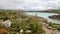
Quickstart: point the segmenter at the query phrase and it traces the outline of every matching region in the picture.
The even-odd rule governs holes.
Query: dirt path
[[[60,32],[56,30],[53,30],[46,28],[51,26],[48,26],[48,24],[43,23],[43,28],[45,32],[45,34],[60,34]]]

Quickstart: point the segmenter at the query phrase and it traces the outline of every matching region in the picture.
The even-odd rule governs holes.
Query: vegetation
[[[5,28],[4,24],[0,23],[0,28]]]
[[[23,26],[19,28],[22,29],[25,31],[28,30],[32,31],[33,34],[43,34],[44,30],[43,32],[42,25],[39,23],[38,23],[37,19],[33,17],[30,18],[29,18],[26,20],[22,21],[22,23],[20,23],[20,26]],[[23,23],[24,23],[24,24],[23,25]]]
[[[28,16],[23,12],[15,10],[14,11],[12,10],[0,10],[0,20],[6,20],[6,17],[9,21],[10,19],[12,23],[11,26],[12,27],[7,28],[8,30],[14,32],[12,31],[19,32],[22,28],[23,30],[23,34],[25,34],[27,30],[30,30],[32,34],[43,34],[44,30],[43,31],[42,26],[40,22],[41,21],[38,21],[36,17],[32,16],[28,17],[30,16]],[[3,27],[2,24],[0,26]]]
[[[60,31],[60,24],[53,23],[49,23],[49,26],[53,27],[54,28],[55,28]]]

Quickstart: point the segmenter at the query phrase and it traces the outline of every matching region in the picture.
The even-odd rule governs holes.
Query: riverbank
[[[22,33],[22,34],[27,34],[28,33],[28,34],[42,34],[46,32],[48,34],[48,32],[50,32],[50,29],[52,30],[51,32],[54,31],[51,29],[51,27],[53,28],[56,28],[57,30],[60,29],[60,27],[57,25],[57,28],[56,28],[56,26],[54,26],[54,24],[52,23],[50,24],[50,22],[47,19],[45,19],[46,18],[46,16],[53,15],[49,13],[48,14],[45,13],[42,13],[42,15],[41,15],[41,13],[38,13],[39,15],[36,15],[35,12],[34,13],[31,13],[31,15],[28,15],[27,13],[21,11],[15,11],[15,10],[12,11],[12,10],[2,10],[0,11],[0,31],[2,31],[3,34],[6,31],[6,32],[11,34],[13,33],[14,34],[14,33],[17,34],[18,33],[18,34],[21,34]],[[9,26],[9,27],[6,27],[6,26]],[[52,27],[53,25],[54,27]],[[4,30],[3,32],[2,30]],[[45,14],[43,15],[43,14]],[[43,16],[41,17],[41,16]],[[2,22],[4,22],[2,23]],[[46,24],[44,25],[44,24]],[[48,25],[46,26],[46,25]],[[3,29],[1,30],[1,29]],[[34,15],[33,14],[34,14]],[[48,14],[49,14],[49,15]],[[54,14],[53,14],[54,15]],[[41,15],[41,16],[40,16]],[[44,17],[45,17],[45,18]],[[4,24],[3,23],[4,23]],[[52,24],[52,25],[51,24]],[[51,25],[51,26],[50,26]],[[58,28],[58,29],[57,29]],[[48,32],[47,32],[48,31]]]
[[[41,13],[38,12],[38,13],[37,12],[31,12],[31,13],[27,12],[28,13],[28,15],[32,15],[32,16],[38,16],[38,17],[41,17],[41,16],[44,17],[44,18],[41,23],[42,23],[43,26],[43,28],[45,32],[45,34],[52,34],[54,32],[54,33],[57,34],[57,33],[60,34],[60,32],[56,26],[53,27],[48,24],[52,23],[53,26],[53,23],[50,21],[50,22],[49,21],[43,22],[44,19],[46,18],[45,16],[48,16],[48,14],[46,14],[46,11],[45,14],[43,12],[42,15],[41,15]],[[49,15],[58,15],[58,14],[49,14]],[[55,24],[57,24],[57,22]],[[60,27],[57,25],[58,27]],[[56,27],[55,29],[54,27]],[[44,15],[43,15],[44,14]],[[48,17],[47,17],[48,18]],[[39,19],[39,18],[38,18]],[[46,20],[47,20],[47,19]],[[41,21],[41,20],[40,20]],[[54,21],[54,20],[53,20]],[[45,23],[45,24],[44,23]],[[56,33],[55,33],[56,32]]]

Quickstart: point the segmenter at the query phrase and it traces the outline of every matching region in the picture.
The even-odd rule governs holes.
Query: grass
[[[15,11],[11,10],[0,10],[0,20],[4,20],[7,19],[11,21],[12,22],[11,27],[7,28],[9,31],[13,31],[18,32],[22,29],[23,29],[23,32],[27,33],[24,31],[29,30],[32,32],[30,33],[37,34],[43,34],[44,30],[43,31],[42,26],[40,22],[41,21],[38,21],[36,17],[30,16],[32,17],[28,17],[26,13],[25,15],[25,13],[21,11],[22,12],[18,11],[13,10]],[[1,27],[3,27],[2,25]]]
[[[49,27],[50,26],[57,29],[59,32],[60,30],[60,24],[53,23],[49,23]]]

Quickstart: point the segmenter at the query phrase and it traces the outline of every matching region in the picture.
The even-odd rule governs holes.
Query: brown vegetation
[[[4,28],[0,28],[0,34],[8,34],[8,30]]]

